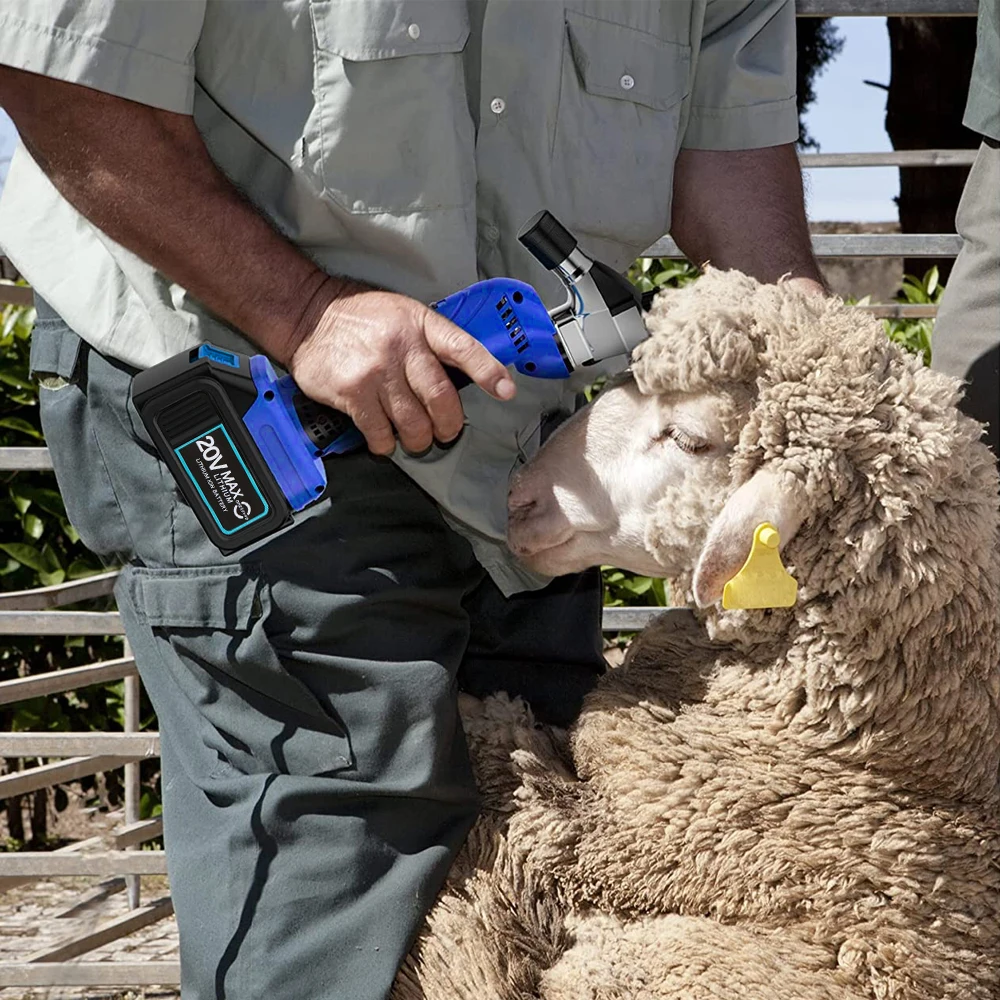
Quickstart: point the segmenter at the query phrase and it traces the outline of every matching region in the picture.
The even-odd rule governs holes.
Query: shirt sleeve
[[[797,139],[795,10],[793,0],[708,0],[690,103],[690,114],[682,144],[686,148],[717,150],[751,149],[793,142]]]
[[[113,95],[174,112],[191,114],[194,90],[194,53],[203,25],[205,0],[12,0],[3,0],[0,16],[0,63],[68,82],[84,85]]]

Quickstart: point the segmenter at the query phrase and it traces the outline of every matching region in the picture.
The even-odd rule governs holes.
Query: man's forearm
[[[147,261],[282,362],[286,362],[300,333],[299,322],[328,276],[268,224],[212,162],[191,117],[152,108],[76,85],[0,66],[0,102],[12,117],[29,151],[66,199],[106,234]]]
[[[812,253],[803,200],[801,173],[794,147],[790,144],[759,149],[734,151],[682,150],[675,165],[671,235],[688,258],[698,264],[709,262],[718,268],[736,268],[767,283],[786,275],[823,285],[823,280]]]

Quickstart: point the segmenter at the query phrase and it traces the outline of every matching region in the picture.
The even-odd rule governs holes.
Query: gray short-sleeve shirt
[[[798,135],[794,91],[794,10],[791,0],[372,0],[172,0],[5,0],[0,16],[0,62],[193,116],[213,159],[277,228],[328,272],[365,280],[431,302],[484,277],[507,275],[533,283],[550,307],[562,302],[561,287],[516,243],[515,232],[534,212],[546,207],[566,224],[590,253],[621,270],[669,228],[673,163],[680,147],[715,149],[751,148],[793,142]],[[7,253],[43,296],[98,350],[146,367],[205,339],[249,352],[254,349],[171,281],[95,228],[66,203],[22,147],[15,156],[0,204],[0,238]],[[468,426],[457,446],[416,459],[397,452],[396,461],[437,500],[506,593],[544,583],[514,564],[504,546],[506,482],[513,468],[536,447],[541,414],[567,406],[582,378],[558,383],[520,378],[517,400],[499,404],[474,387],[462,391]]]
[[[1000,0],[979,0],[977,31],[977,43],[967,103],[963,120],[965,126],[994,141],[1000,140]]]

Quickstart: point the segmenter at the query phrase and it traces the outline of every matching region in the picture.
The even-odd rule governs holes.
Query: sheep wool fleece
[[[1000,512],[996,467],[975,423],[956,408],[961,384],[888,343],[879,325],[835,301],[711,270],[690,288],[660,295],[649,316],[651,338],[635,353],[634,377],[643,394],[709,392],[730,397],[741,416],[732,444],[728,493],[707,496],[693,488],[665,499],[650,521],[648,545],[674,545],[675,524],[709,526],[735,488],[765,469],[810,512],[782,552],[801,589],[793,609],[669,612],[638,637],[623,668],[607,673],[568,732],[539,728],[520,703],[495,698],[465,708],[473,762],[487,805],[395,986],[397,999],[591,1000],[995,1000],[1000,994]],[[690,594],[691,573],[672,581],[675,595]]]

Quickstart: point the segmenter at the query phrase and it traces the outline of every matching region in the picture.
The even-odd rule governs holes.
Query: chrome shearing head
[[[638,292],[624,276],[586,254],[579,246],[574,236],[547,211],[542,211],[531,218],[518,233],[518,240],[542,265],[560,279],[568,291],[567,302],[550,312],[567,362],[573,371],[613,357],[630,355],[633,349],[648,336],[642,317]]]

